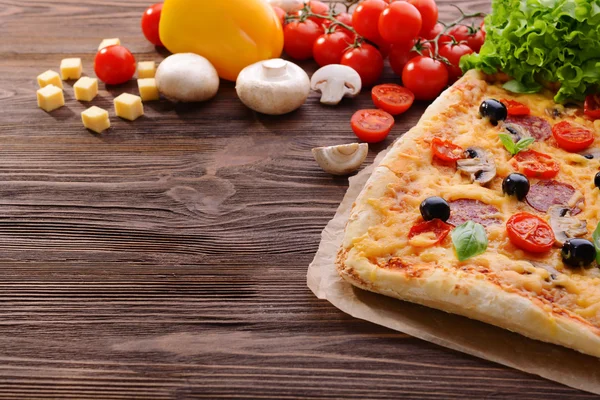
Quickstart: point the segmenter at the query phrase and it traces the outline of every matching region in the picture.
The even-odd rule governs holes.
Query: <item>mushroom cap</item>
[[[321,68],[314,73],[311,79],[311,89],[322,92],[321,103],[331,105],[339,104],[343,97],[354,97],[360,93],[362,86],[362,82],[360,76],[353,68],[339,64],[331,64]]]
[[[319,166],[326,172],[335,175],[346,175],[358,170],[368,155],[368,143],[352,143],[348,144],[334,146],[313,148],[312,153]]]
[[[159,92],[172,101],[191,102],[205,101],[213,97],[217,94],[220,83],[218,73],[212,64],[205,58],[196,54],[190,53],[181,53],[171,55],[161,62],[157,69],[155,78]]]
[[[477,147],[472,147],[466,150],[468,153],[474,153],[475,157],[463,159],[457,161],[457,168],[462,172],[470,174],[472,182],[477,182],[483,185],[489,183],[496,175],[496,166],[495,162],[484,149]]]

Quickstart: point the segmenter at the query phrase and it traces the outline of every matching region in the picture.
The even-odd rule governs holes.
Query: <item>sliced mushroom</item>
[[[561,247],[567,239],[571,238],[585,236],[588,232],[586,221],[582,221],[570,215],[570,209],[560,205],[554,205],[549,208],[548,212],[550,216],[550,224],[554,232],[556,240],[555,243]]]
[[[556,104],[553,106],[545,109],[546,114],[555,119],[560,118],[565,116],[574,117],[577,113],[580,107],[576,104],[570,103],[566,105]]]
[[[335,175],[346,175],[358,170],[366,158],[368,153],[368,144],[364,143],[353,143],[343,145],[324,147],[313,148],[312,153],[319,166],[326,172]]]
[[[553,267],[547,264],[537,261],[532,260],[528,260],[535,268],[539,268],[544,269],[550,273],[550,277],[552,280],[556,280],[557,278],[561,273]]]
[[[361,79],[359,75],[354,69],[344,65],[337,64],[333,64],[322,67],[314,73],[311,79],[311,89],[322,93],[320,102],[329,105],[337,105],[341,101],[343,97],[354,97],[360,93],[362,85]]]
[[[470,175],[472,182],[476,182],[484,185],[490,182],[496,175],[496,165],[493,159],[484,149],[477,147],[470,147],[465,152],[468,157],[457,161],[458,170],[462,172]]]
[[[600,159],[600,149],[596,148],[592,148],[590,149],[586,149],[585,151],[578,153],[587,159],[591,160],[596,159]]]
[[[504,123],[503,127],[511,136],[511,137],[515,143],[524,138],[527,138],[532,137],[531,133],[525,128],[522,126],[517,124],[511,123]]]

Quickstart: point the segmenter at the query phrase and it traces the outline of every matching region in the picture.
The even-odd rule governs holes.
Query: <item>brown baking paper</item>
[[[334,217],[328,224],[322,233],[322,239],[317,253],[308,270],[307,279],[308,286],[318,298],[327,300],[341,310],[355,317],[369,321],[451,349],[459,351],[533,374],[579,389],[600,395],[600,359],[558,346],[536,341],[497,327],[456,315],[387,297],[359,289],[342,280],[337,273],[334,263],[337,252],[341,244],[344,229],[353,203],[369,178],[374,168],[385,155],[385,150],[376,159],[374,164],[366,168],[355,176],[350,178],[350,186]]]

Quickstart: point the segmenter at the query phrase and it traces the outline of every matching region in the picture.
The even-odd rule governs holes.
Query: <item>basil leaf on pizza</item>
[[[510,135],[506,134],[499,134],[499,138],[506,149],[513,156],[526,149],[533,143],[535,142],[535,139],[530,137],[528,138],[524,138],[520,139],[516,144]]]
[[[598,223],[598,225],[593,233],[592,237],[593,239],[594,245],[596,248],[596,261],[599,265],[600,263],[600,223]]]
[[[469,221],[457,227],[453,230],[451,235],[457,256],[461,262],[485,252],[488,245],[488,239],[485,229],[481,224],[470,221]]]

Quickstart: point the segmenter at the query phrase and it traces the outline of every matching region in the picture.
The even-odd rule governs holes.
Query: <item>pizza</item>
[[[595,231],[600,220],[600,121],[588,119],[578,104],[555,104],[551,90],[535,94],[513,94],[504,90],[500,79],[471,70],[432,104],[415,127],[398,139],[372,175],[353,206],[336,263],[339,274],[347,281],[360,288],[479,320],[543,341],[568,347],[593,356],[600,356],[600,270],[596,262]]]

